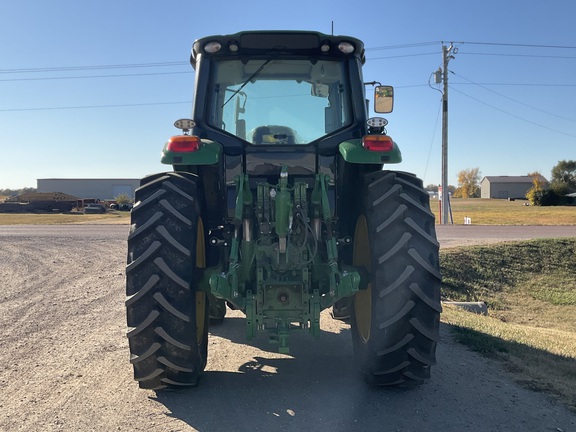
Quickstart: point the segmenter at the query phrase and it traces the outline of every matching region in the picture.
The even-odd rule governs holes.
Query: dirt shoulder
[[[519,388],[500,367],[454,343],[444,326],[432,378],[425,386],[407,391],[368,388],[360,379],[355,370],[348,325],[333,320],[324,311],[321,338],[316,340],[305,334],[291,336],[291,355],[277,354],[264,338],[258,338],[252,345],[246,345],[244,323],[237,312],[230,313],[223,325],[211,328],[207,371],[199,388],[181,392],[158,393],[140,390],[133,380],[125,332],[124,292],[125,238],[127,227],[101,227],[61,231],[35,226],[11,233],[8,227],[0,231],[0,275],[3,281],[0,299],[1,350],[0,355],[0,431],[57,431],[125,430],[182,431],[306,430],[331,431],[399,430],[488,431],[576,431],[576,416],[544,395]]]

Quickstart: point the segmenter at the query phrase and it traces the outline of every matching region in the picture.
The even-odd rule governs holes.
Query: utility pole
[[[442,116],[442,191],[442,197],[441,220],[444,225],[448,224],[449,218],[449,200],[448,177],[448,66],[449,60],[455,58],[451,54],[452,51],[457,52],[452,43],[451,42],[450,47],[442,46],[443,58],[443,72],[442,76],[443,80]]]

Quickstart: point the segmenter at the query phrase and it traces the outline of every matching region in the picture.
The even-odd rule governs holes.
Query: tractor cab
[[[194,44],[191,61],[198,75],[198,85],[207,91],[196,95],[193,118],[206,138],[226,141],[225,149],[253,144],[308,145],[326,147],[365,132],[366,109],[361,67],[365,60],[363,42],[353,38],[342,38],[306,32],[267,32],[265,37],[259,32],[249,32],[229,36],[209,37],[198,40]],[[271,125],[275,125],[276,133],[264,133]]]

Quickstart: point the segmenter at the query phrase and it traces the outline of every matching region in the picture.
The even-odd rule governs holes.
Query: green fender
[[[362,145],[362,140],[360,139],[351,140],[345,141],[339,144],[339,149],[340,153],[346,162],[361,164],[396,164],[402,161],[401,151],[395,141],[393,144],[393,149],[389,151],[373,151],[365,149]]]
[[[217,142],[209,140],[202,140],[202,144],[198,150],[193,152],[175,152],[167,150],[168,143],[165,144],[161,154],[161,163],[171,165],[212,165],[218,163],[220,160],[222,152],[222,145]]]

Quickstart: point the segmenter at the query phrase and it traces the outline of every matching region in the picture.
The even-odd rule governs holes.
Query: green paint
[[[365,149],[362,145],[362,141],[359,139],[355,140],[351,140],[343,142],[339,145],[339,149],[340,153],[346,162],[358,164],[396,164],[402,161],[401,151],[395,142],[391,151],[387,152],[378,152]]]
[[[206,140],[202,140],[202,144],[197,152],[173,152],[168,150],[167,147],[168,143],[166,143],[162,151],[161,158],[161,163],[175,166],[182,165],[212,165],[218,163],[220,160],[222,152],[222,145],[214,141]]]
[[[294,329],[307,330],[316,337],[320,335],[320,312],[342,298],[351,296],[359,289],[360,275],[355,268],[341,269],[338,263],[338,249],[337,240],[332,234],[332,215],[327,193],[328,176],[317,174],[312,192],[305,182],[297,182],[290,186],[287,169],[283,166],[278,184],[273,185],[263,182],[256,184],[256,201],[254,203],[248,175],[243,174],[236,177],[236,205],[233,224],[237,227],[230,244],[227,271],[210,270],[209,286],[215,296],[229,301],[244,311],[247,318],[246,338],[252,339],[258,331],[269,331],[271,343],[278,345],[279,353],[289,353],[288,336]],[[322,238],[316,238],[316,233],[312,227],[312,218],[324,225]],[[327,262],[319,252],[323,247],[327,250]]]

